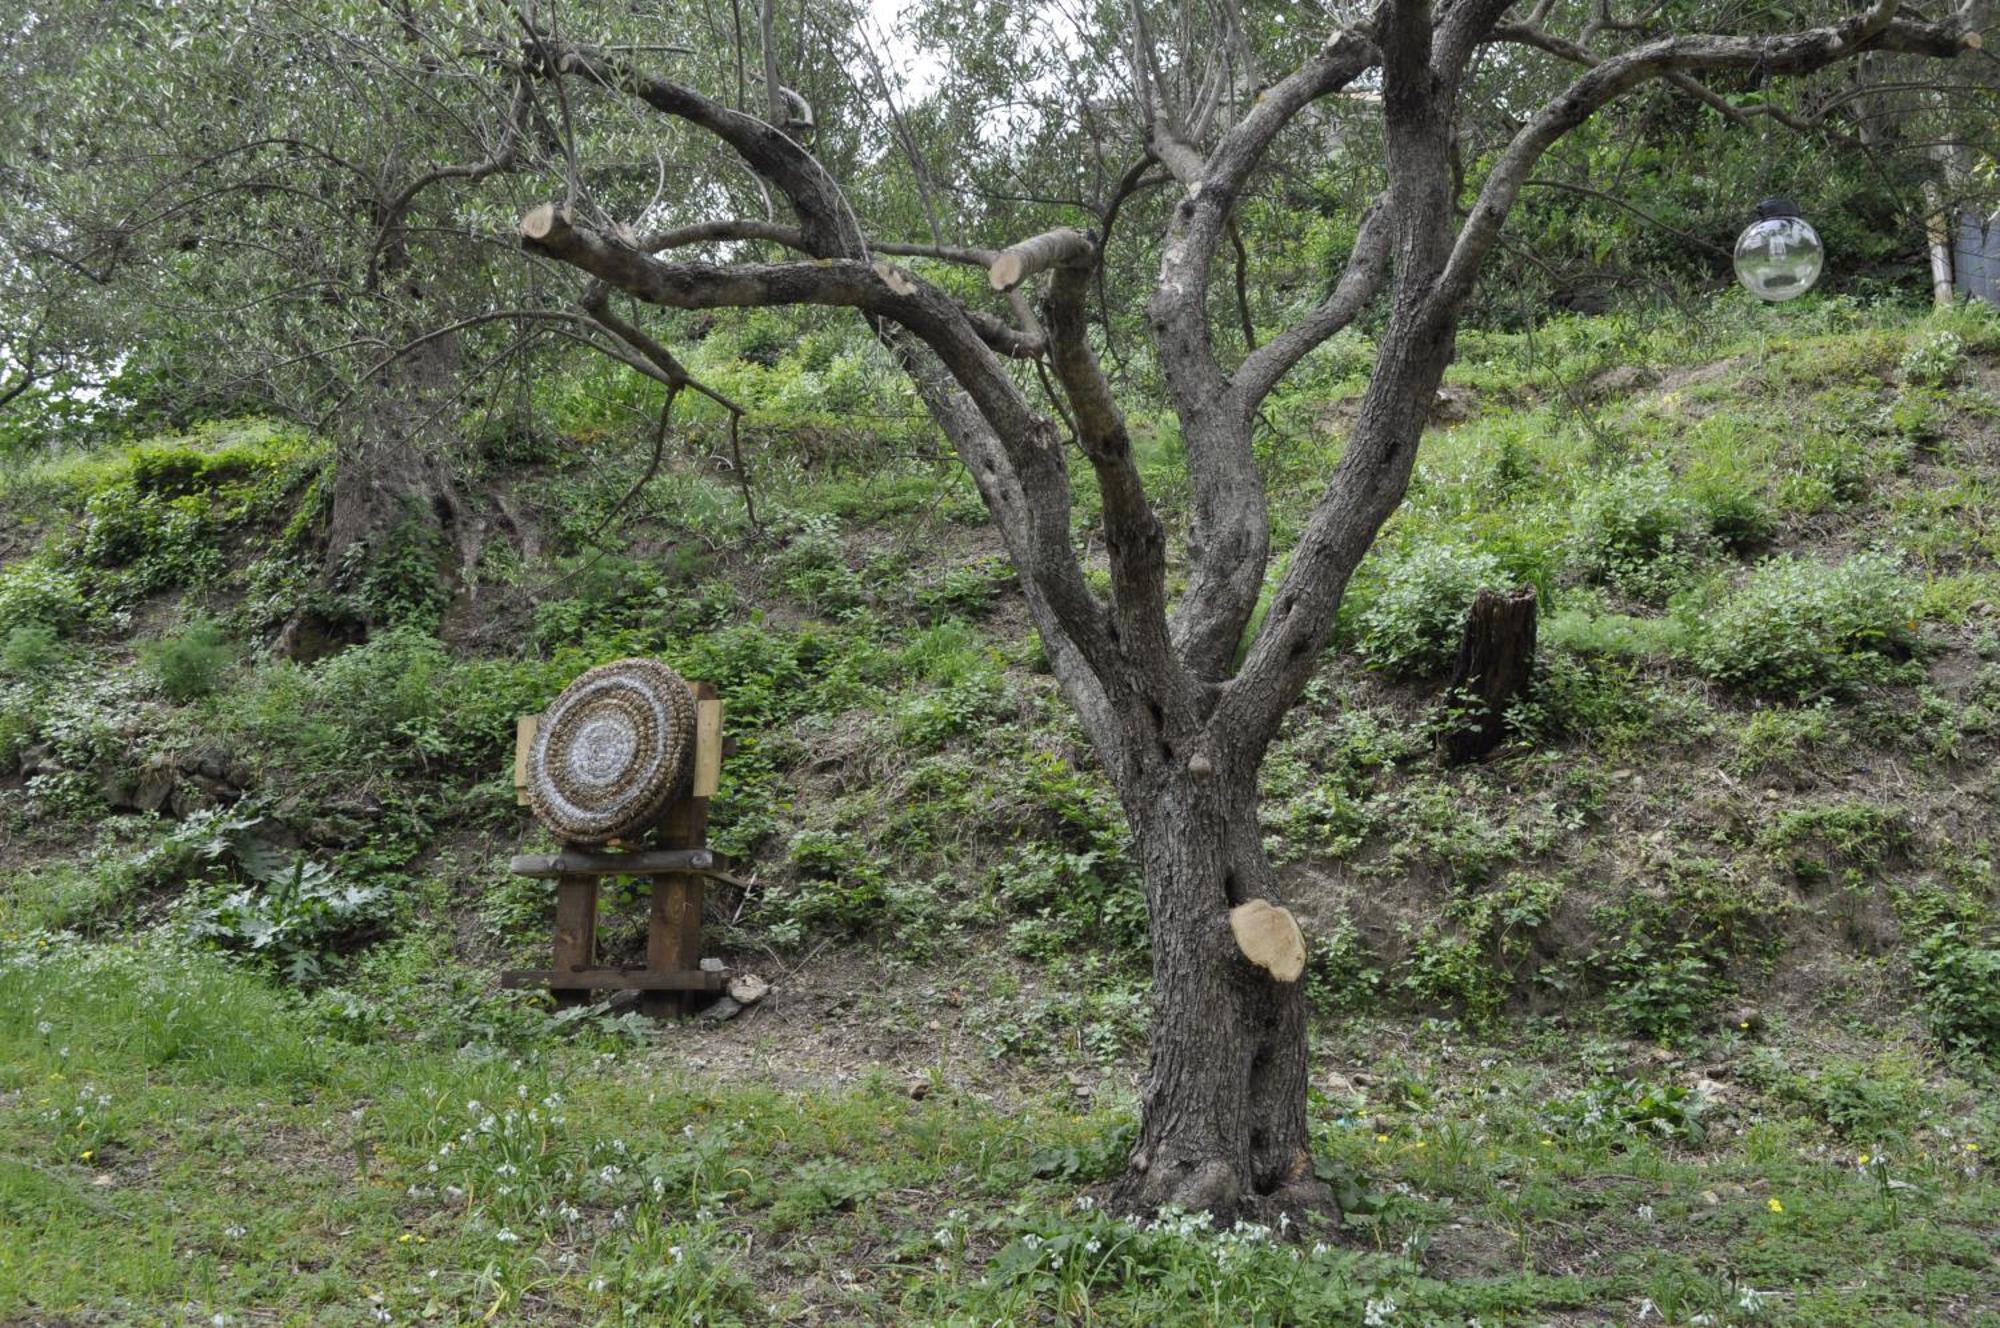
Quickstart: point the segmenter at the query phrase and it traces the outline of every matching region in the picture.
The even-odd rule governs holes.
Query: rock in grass
[[[727,1021],[740,1013],[745,1006],[728,996],[723,996],[703,1010],[699,1017],[706,1020],[717,1022]]]

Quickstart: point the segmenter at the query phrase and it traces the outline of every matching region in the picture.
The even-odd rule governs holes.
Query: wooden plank
[[[558,879],[554,965],[557,973],[589,969],[594,964],[598,893],[597,880],[588,877],[565,876]],[[588,988],[564,986],[554,988],[558,1005],[588,1004]]]
[[[513,989],[562,985],[561,989],[604,989],[677,992],[719,991],[727,987],[728,973],[697,970],[666,971],[643,966],[568,969],[506,970],[500,974],[502,987]]]
[[[699,970],[701,958],[701,926],[706,884],[699,877],[683,873],[664,872],[655,877],[648,936],[648,960],[656,969]],[[671,809],[662,828],[665,843],[691,848],[705,844],[709,801],[705,798],[687,798]],[[678,997],[651,994],[641,998],[641,1011],[659,1018],[672,1013],[693,1014],[703,1003],[698,996],[685,994]]]
[[[718,791],[722,750],[723,703],[718,699],[704,699],[697,702],[696,749],[691,795],[696,798],[710,798]]]
[[[602,852],[573,848],[554,855],[517,855],[510,860],[510,873],[536,879],[553,879],[568,876],[644,876],[667,872],[699,872],[719,868],[722,864],[717,855],[706,849],[657,849],[621,852]]]
[[[648,929],[647,966],[657,971],[679,971],[700,970],[700,924],[705,892],[702,877],[673,874],[655,878]],[[684,1000],[641,998],[641,1012],[657,1016],[686,1011]]]
[[[527,791],[529,758],[540,720],[540,715],[516,716],[516,740],[514,756],[514,781],[518,805],[528,805],[530,801]]]

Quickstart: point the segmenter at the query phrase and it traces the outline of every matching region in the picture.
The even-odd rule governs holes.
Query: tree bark
[[[358,387],[336,425],[336,449],[322,578],[329,587],[348,590],[357,572],[379,555],[398,527],[414,523],[440,554],[434,574],[440,586],[449,582],[452,542],[459,534],[461,509],[446,453],[456,418],[452,396],[461,362],[457,337],[441,337],[392,362]]]
[[[1525,695],[1531,682],[1536,645],[1537,601],[1533,587],[1524,587],[1509,594],[1482,588],[1467,611],[1461,644],[1446,695],[1449,704],[1464,707],[1463,721],[1442,731],[1438,740],[1441,753],[1450,764],[1468,762],[1487,756],[1506,738],[1505,717],[1516,700]]]
[[[1183,767],[1157,773],[1139,791],[1145,806],[1133,817],[1151,913],[1153,986],[1150,1070],[1144,1092],[1141,1133],[1114,1201],[1126,1211],[1145,1212],[1168,1206],[1212,1213],[1219,1224],[1321,1215],[1337,1221],[1339,1209],[1331,1190],[1315,1176],[1305,1113],[1308,1069],[1307,1008],[1303,981],[1282,981],[1244,955],[1230,929],[1230,910],[1252,899],[1277,900],[1276,880],[1261,845],[1253,777],[1238,769],[1198,775]]]

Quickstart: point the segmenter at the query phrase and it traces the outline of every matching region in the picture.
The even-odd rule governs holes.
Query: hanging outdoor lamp
[[[1768,302],[1783,302],[1803,294],[1815,284],[1823,267],[1824,248],[1815,230],[1803,219],[1795,202],[1774,197],[1757,204],[1755,219],[1740,235],[1734,248],[1734,270],[1739,281],[1748,291]]]

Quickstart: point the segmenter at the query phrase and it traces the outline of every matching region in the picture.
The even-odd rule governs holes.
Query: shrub
[[[144,644],[140,647],[141,660],[161,693],[171,700],[183,704],[213,694],[221,676],[234,659],[234,649],[218,625],[206,620],[195,622],[181,633]]]
[[[1387,566],[1381,591],[1361,615],[1358,645],[1371,665],[1405,677],[1436,674],[1452,663],[1461,637],[1465,613],[1479,589],[1498,585],[1503,579],[1499,560],[1490,554],[1426,542],[1405,549]]]
[[[2000,948],[1970,923],[1954,919],[1936,924],[1919,942],[1913,954],[1913,969],[1931,1030],[1940,1043],[1952,1049],[1990,1056],[2000,1055]]]
[[[783,591],[820,612],[837,615],[859,608],[867,599],[867,590],[859,574],[849,566],[833,522],[815,519],[773,559],[773,570]]]
[[[1776,530],[1776,518],[1769,503],[1761,492],[1741,484],[1712,483],[1702,486],[1695,497],[1701,508],[1707,532],[1723,549],[1737,554],[1766,543]]]
[[[1572,559],[1585,578],[1641,599],[1657,600],[1686,582],[1694,564],[1707,550],[1709,522],[1701,504],[1678,488],[1674,477],[1664,466],[1652,465],[1620,473],[1580,498],[1573,513]]]
[[[881,864],[864,843],[849,835],[823,831],[801,831],[791,840],[790,855],[799,878],[793,890],[781,899],[782,917],[774,930],[790,923],[795,934],[786,939],[796,940],[805,928],[829,927],[857,934],[870,929],[882,917],[886,902],[887,880]]]
[[[1881,674],[1892,659],[1907,655],[1914,647],[1912,588],[1886,556],[1863,554],[1834,567],[1788,556],[1758,566],[1743,586],[1707,615],[1695,642],[1695,660],[1710,677],[1751,691],[1803,699],[1825,691],[1844,691]]]
[[[82,584],[74,574],[37,556],[15,564],[0,574],[0,629],[10,630],[25,625],[37,625],[62,633],[82,623],[89,615],[89,604]]]
[[[1326,935],[1315,937],[1310,943],[1305,981],[1308,998],[1319,1012],[1329,1015],[1359,1013],[1373,1005],[1380,992],[1382,973],[1377,958],[1350,919],[1341,918]]]
[[[741,360],[768,368],[776,366],[786,350],[796,339],[795,330],[783,316],[768,310],[754,311],[744,322],[737,336],[737,354]]]
[[[47,676],[61,664],[65,655],[57,634],[51,627],[41,623],[29,623],[10,629],[0,647],[0,676],[23,681],[33,681]]]
[[[374,541],[353,545],[341,570],[341,584],[353,585],[360,608],[371,623],[435,628],[450,597],[444,575],[445,539],[437,524],[413,506],[411,511]],[[366,568],[356,568],[354,560],[365,558]]]
[[[144,492],[126,483],[98,491],[85,505],[85,528],[79,552],[84,564],[102,570],[125,569],[133,590],[144,594],[167,586],[199,584],[214,577],[222,568],[221,554],[216,544],[216,527],[206,497],[170,498]]]

